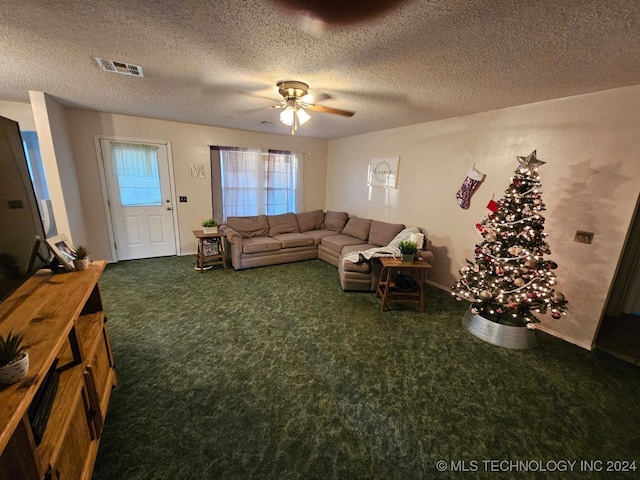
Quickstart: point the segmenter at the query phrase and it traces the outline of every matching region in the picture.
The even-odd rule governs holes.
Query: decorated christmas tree
[[[458,300],[466,299],[472,302],[471,309],[473,313],[495,322],[510,325],[520,325],[534,328],[534,323],[541,321],[536,315],[549,312],[554,319],[558,319],[566,310],[566,301],[563,294],[555,290],[556,277],[553,271],[558,267],[556,263],[543,257],[551,253],[543,230],[545,219],[540,212],[545,210],[537,168],[545,163],[537,159],[535,151],[526,157],[518,157],[519,164],[502,199],[489,202],[488,213],[475,227],[484,240],[475,247],[475,263],[467,259],[467,265],[460,270],[461,278],[451,289]]]

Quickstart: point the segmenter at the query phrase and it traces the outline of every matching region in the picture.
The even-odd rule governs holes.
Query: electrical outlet
[[[591,244],[593,240],[594,233],[592,232],[583,231],[577,230],[574,238],[574,242],[589,244]]]
[[[184,203],[188,202],[187,201],[187,196],[180,196],[179,198],[179,202]]]

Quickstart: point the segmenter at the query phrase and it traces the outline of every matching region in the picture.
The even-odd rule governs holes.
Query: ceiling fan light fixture
[[[300,126],[306,123],[311,117],[298,102],[297,98],[291,97],[286,99],[284,108],[280,113],[280,120],[283,124],[291,127],[291,134],[293,135],[298,128]]]
[[[297,114],[299,125],[303,125],[312,117],[302,108],[298,108],[297,113]]]
[[[288,106],[287,106],[281,111],[280,116],[280,120],[283,124],[288,126],[292,126],[294,122],[295,108]]]

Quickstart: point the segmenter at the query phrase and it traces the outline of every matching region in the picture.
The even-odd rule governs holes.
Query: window
[[[220,149],[221,182],[224,218],[231,216],[241,216],[256,215],[260,213],[265,213],[264,182],[264,170],[263,159],[261,150],[241,149]]]
[[[298,186],[297,178],[298,160],[295,154],[290,152],[270,150],[265,159],[266,195],[266,213],[269,215],[275,215],[290,212],[296,212],[298,206],[296,201]]]
[[[219,216],[223,221],[230,216],[246,216],[262,214],[273,215],[303,210],[302,197],[302,175],[301,162],[295,152],[272,150],[267,152],[257,149],[248,149],[228,147],[212,147],[212,167],[214,207],[214,217]],[[222,204],[222,212],[216,207],[216,203]],[[219,180],[215,174],[216,170],[220,172]]]
[[[161,185],[158,164],[157,148],[149,145],[112,143],[112,155],[113,175],[117,181],[122,207],[139,206],[160,206],[162,202]]]

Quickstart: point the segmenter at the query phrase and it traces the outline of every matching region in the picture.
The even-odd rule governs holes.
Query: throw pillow
[[[266,215],[256,215],[258,216],[236,217],[227,217],[227,225],[239,233],[242,237],[247,238],[253,237],[268,236],[269,232],[269,226]]]
[[[298,225],[295,214],[291,213],[287,213],[279,215],[271,215],[267,216],[269,227],[269,236],[273,236],[288,233],[296,233],[300,231]]]
[[[424,234],[420,233],[411,233],[410,236],[410,241],[414,242],[418,245],[418,249],[422,250],[424,245],[424,238],[425,238]]]
[[[327,211],[324,216],[324,229],[338,232],[342,232],[343,229],[348,219],[348,213],[346,212]]]
[[[368,240],[372,221],[371,219],[365,219],[357,217],[351,217],[348,221],[342,232],[345,235],[349,235],[364,241]]]
[[[322,229],[322,225],[324,216],[324,213],[322,209],[318,209],[310,212],[297,213],[296,217],[300,231],[300,232],[304,232],[314,230],[318,230]]]
[[[369,243],[380,246],[386,246],[406,227],[402,224],[395,224],[374,220],[371,225],[369,237]]]

